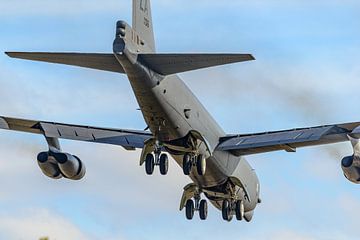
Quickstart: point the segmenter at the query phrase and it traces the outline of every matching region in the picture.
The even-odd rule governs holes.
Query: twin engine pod
[[[85,166],[80,159],[76,156],[66,153],[48,151],[50,152],[42,152],[38,154],[37,158],[38,164],[43,173],[50,178],[59,179],[63,177],[73,180],[78,180],[82,179],[85,175],[86,171]]]
[[[359,132],[360,128],[358,127],[354,129],[354,130],[348,137],[353,147],[354,153],[352,156],[349,156],[342,159],[341,164],[342,169],[346,178],[350,181],[357,184],[360,184],[360,137]]]
[[[342,169],[346,178],[350,181],[357,184],[360,184],[360,156],[352,155],[354,156],[349,156],[342,159],[341,163]]]

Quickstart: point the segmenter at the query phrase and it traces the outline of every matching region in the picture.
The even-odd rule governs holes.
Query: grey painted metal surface
[[[35,53],[10,52],[5,53],[11,57],[28,60],[34,60],[38,61],[69,65],[94,69],[107,71],[120,73],[124,73],[124,71],[118,63],[115,58],[113,54],[107,54],[95,53],[91,54],[81,53],[40,53],[33,52]]]

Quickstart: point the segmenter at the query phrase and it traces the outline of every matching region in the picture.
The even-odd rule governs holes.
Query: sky
[[[43,137],[21,133],[0,131],[0,239],[21,240],[48,236],[52,239],[85,240],[112,239],[128,240],[165,239],[217,239],[221,238],[252,239],[293,239],[298,240],[327,239],[358,239],[358,217],[360,213],[360,187],[347,181],[343,176],[340,164],[342,158],[353,153],[349,143],[299,149],[297,153],[276,152],[248,157],[248,161],[255,168],[261,182],[261,197],[263,202],[257,208],[252,222],[224,222],[216,208],[210,207],[208,221],[187,221],[178,209],[183,187],[190,182],[175,161],[171,162],[168,176],[146,176],[143,168],[139,167],[139,151],[127,152],[120,147],[68,141],[60,141],[64,150],[80,157],[87,166],[87,176],[79,182],[47,179],[41,172],[36,163],[36,154],[48,148]],[[185,73],[180,75],[227,133],[248,133],[336,123],[359,121],[360,57],[360,2],[353,0],[287,0],[224,1],[152,0],[152,7],[158,52],[184,53],[188,52],[251,53],[256,57],[256,61]],[[142,129],[146,127],[126,76],[113,73],[11,59],[0,53],[0,115],[95,126],[135,129]],[[111,52],[116,20],[131,21],[131,0],[31,0],[0,0],[0,51],[42,51]]]

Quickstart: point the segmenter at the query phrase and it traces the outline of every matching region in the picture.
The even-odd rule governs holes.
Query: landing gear
[[[201,199],[201,195],[202,191],[194,184],[188,184],[184,189],[184,193],[181,201],[181,205],[180,210],[182,210],[184,206],[185,208],[185,213],[186,217],[188,220],[192,220],[195,212],[199,212],[199,216],[201,220],[206,220],[208,215],[208,204],[206,200],[205,199]]]
[[[167,175],[168,171],[169,162],[168,157],[166,154],[161,154],[159,164],[160,171],[161,175]]]
[[[239,200],[237,202],[236,200],[235,208],[235,212],[236,218],[238,221],[242,221],[244,219],[244,215],[245,213],[243,201]]]
[[[195,156],[197,155],[192,155],[188,153],[186,153],[183,158],[183,173],[186,175],[190,175],[191,171],[193,166],[196,167],[198,175],[202,176],[205,175],[206,169],[206,160],[204,156],[200,154],[201,155]]]
[[[155,163],[153,154],[148,154],[146,155],[145,166],[145,170],[147,175],[152,175],[154,171],[154,169]]]
[[[197,171],[200,176],[203,176],[205,174],[206,170],[206,160],[204,156],[200,154],[200,155],[197,156],[196,167],[197,165]]]
[[[190,154],[185,154],[183,158],[183,173],[186,175],[190,175],[190,174],[192,167],[193,163],[192,165],[192,160]]]
[[[225,221],[229,221],[229,222],[233,219],[234,213],[238,221],[242,221],[244,218],[244,206],[243,201],[239,200],[235,201],[236,202],[232,201],[225,199],[224,201],[223,199],[222,210],[222,217]]]
[[[186,211],[185,210],[186,214],[186,218],[189,220],[192,220],[194,215],[195,210],[194,201],[190,199],[188,200],[187,200],[185,209]]]
[[[199,215],[201,220],[205,220],[207,219],[208,211],[208,207],[207,202],[206,200],[202,200],[200,201],[199,210]]]
[[[223,220],[231,222],[229,221],[231,221],[233,216],[232,213],[231,205],[229,201],[230,200],[224,200],[222,206],[222,216]]]
[[[194,200],[191,199],[187,200],[185,208],[186,217],[188,220],[192,220],[194,216],[195,211],[197,211],[199,212],[199,216],[201,220],[206,220],[208,215],[208,207],[206,199],[205,201],[204,199],[199,202],[200,201],[196,199]]]
[[[159,155],[160,154],[155,154],[155,158],[153,154],[150,153],[146,155],[145,162],[145,170],[147,175],[151,175],[155,172],[154,171],[155,166],[159,166],[160,171],[161,175],[167,175],[168,171],[169,164],[169,160],[167,154],[163,154]]]

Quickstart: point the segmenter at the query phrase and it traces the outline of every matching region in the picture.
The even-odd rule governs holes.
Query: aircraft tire
[[[190,199],[188,200],[187,200],[185,209],[186,211],[185,210],[186,214],[186,218],[189,220],[192,220],[194,215],[195,208],[194,205],[194,201]]]
[[[239,200],[236,203],[235,211],[236,215],[236,219],[239,221],[242,221],[244,218],[244,211],[245,213],[243,201]]]
[[[208,215],[208,205],[206,200],[201,200],[200,202],[199,211],[199,215],[201,220],[206,220]]]
[[[232,219],[231,208],[229,200],[225,199],[224,201],[223,199],[222,210],[222,216],[223,220],[230,222]]]
[[[206,169],[206,160],[204,156],[203,155],[199,155],[197,158],[197,162],[196,163],[198,175],[202,176],[205,175]]]
[[[166,154],[161,154],[160,159],[160,171],[161,175],[167,175],[168,171],[169,164],[168,155]]]
[[[183,158],[183,173],[186,175],[190,175],[191,170],[192,166],[191,157],[189,154],[185,154]]]
[[[152,175],[154,171],[155,163],[154,157],[153,154],[147,154],[145,162],[145,166],[146,174],[148,175]]]

